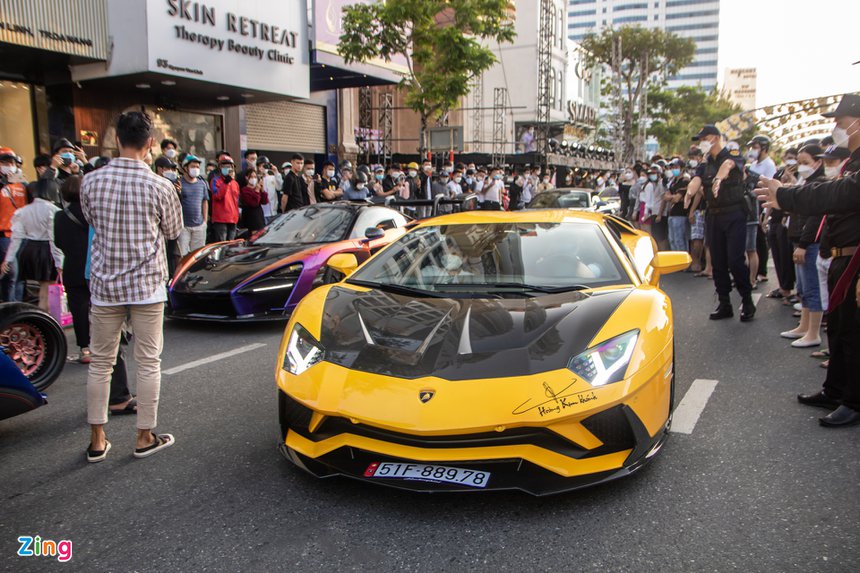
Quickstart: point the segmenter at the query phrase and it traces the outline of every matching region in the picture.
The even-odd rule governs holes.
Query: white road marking
[[[757,307],[762,297],[762,293],[755,293],[751,295],[755,306]]]
[[[236,348],[232,350],[220,353],[204,358],[183,364],[163,371],[162,375],[173,375],[191,369],[228,358],[266,346],[266,343],[254,343],[248,345]]]
[[[673,413],[671,431],[675,433],[691,434],[710,397],[719,382],[715,380],[711,380],[695,379],[684,397]]]

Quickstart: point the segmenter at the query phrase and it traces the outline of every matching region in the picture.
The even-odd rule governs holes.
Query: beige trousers
[[[134,358],[137,364],[136,389],[137,401],[137,428],[141,430],[156,428],[161,379],[161,354],[163,346],[163,325],[164,303],[155,304],[118,306],[102,306],[92,305],[90,314],[91,332],[90,348],[92,355],[87,384],[88,424],[94,425],[106,424],[108,417],[110,382],[117,355],[123,323],[128,319],[133,333]]]

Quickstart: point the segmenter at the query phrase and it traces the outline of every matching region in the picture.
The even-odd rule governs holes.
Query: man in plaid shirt
[[[93,230],[90,276],[91,303],[91,349],[92,355],[87,386],[88,418],[92,433],[87,459],[91,462],[103,461],[111,447],[104,434],[104,425],[107,421],[110,379],[114,367],[123,324],[128,318],[135,336],[134,353],[137,364],[137,430],[136,457],[146,457],[175,443],[172,434],[155,434],[161,378],[160,357],[163,345],[163,317],[168,275],[164,242],[177,238],[182,230],[181,206],[172,184],[152,172],[143,160],[153,145],[151,120],[146,113],[130,112],[119,116],[116,128],[120,157],[112,160],[109,165],[84,176],[81,191],[81,203],[84,215]]]

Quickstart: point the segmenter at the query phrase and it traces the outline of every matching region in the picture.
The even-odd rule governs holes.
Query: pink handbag
[[[64,287],[60,279],[56,283],[49,286],[48,296],[49,302],[49,309],[50,313],[59,323],[63,327],[71,325],[73,321],[72,316],[69,310],[67,298]]]

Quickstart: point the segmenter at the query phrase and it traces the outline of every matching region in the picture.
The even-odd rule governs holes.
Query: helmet
[[[367,165],[363,164],[358,167],[358,171],[359,173],[370,174],[370,169]]]
[[[260,165],[265,165],[271,163],[268,157],[264,155],[260,156],[258,156],[257,160],[257,164]]]
[[[17,162],[18,157],[16,153],[12,149],[8,147],[0,147],[0,161],[4,160],[9,161],[9,160]]]
[[[419,168],[419,167],[418,163],[414,162],[410,162],[407,166],[408,169],[413,169],[417,171]]]
[[[771,139],[764,135],[757,135],[750,140],[747,144],[748,148],[749,147],[755,144],[759,145],[763,151],[769,151],[771,144]]]
[[[340,169],[343,170],[347,170],[352,171],[354,170],[353,166],[351,162],[347,160],[346,160],[341,163]]]
[[[356,183],[362,183],[367,184],[369,178],[366,172],[360,168],[356,176]]]

